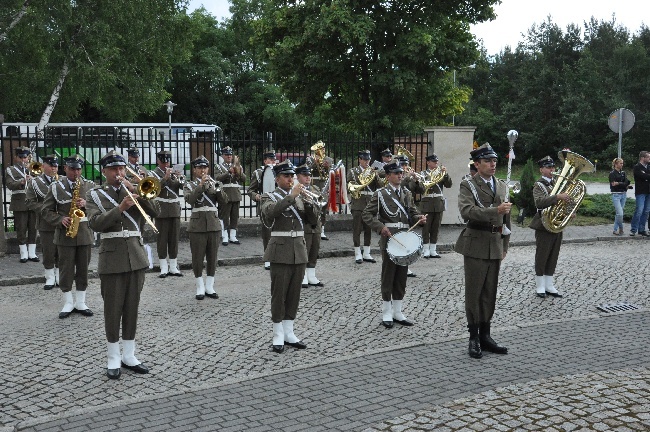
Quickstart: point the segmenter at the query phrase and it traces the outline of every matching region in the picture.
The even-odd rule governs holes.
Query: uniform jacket
[[[375,170],[375,177],[369,185],[362,190],[362,194],[359,199],[353,199],[350,195],[350,210],[355,211],[363,211],[369,202],[374,191],[380,188],[383,182],[380,183],[378,172]],[[348,171],[347,176],[347,181],[359,184],[359,176],[364,169],[360,166],[356,166]]]
[[[91,245],[94,241],[94,237],[87,220],[80,222],[77,236],[73,238],[66,236],[67,228],[61,224],[64,217],[69,216],[73,193],[73,189],[68,178],[64,176],[61,180],[52,184],[44,200],[41,215],[42,219],[48,223],[55,226],[54,244],[64,246],[72,246]],[[82,178],[80,186],[79,197],[85,199],[87,192],[95,186],[94,182]],[[86,215],[87,218],[86,208],[80,208]]]
[[[324,208],[313,205],[314,209],[317,215],[317,224],[311,224],[305,223],[304,228],[305,234],[312,234],[316,233],[321,234],[321,228],[322,224],[321,220],[320,215]],[[320,195],[322,190],[316,186],[312,185],[310,186],[306,186],[305,189],[313,193]]]
[[[16,164],[7,168],[6,171],[5,183],[7,188],[12,191],[11,201],[9,209],[11,211],[29,211],[28,207],[25,202],[25,191],[26,183],[21,185],[21,181],[25,179],[29,172],[22,164]]]
[[[445,209],[445,199],[443,195],[443,187],[447,188],[451,188],[452,184],[452,179],[446,172],[442,180],[430,189],[429,195],[422,195],[419,206],[421,213],[426,213],[443,212]],[[432,170],[425,170],[420,173],[427,178],[428,178]],[[417,193],[424,194],[424,186],[420,182],[421,188]],[[433,195],[440,195],[438,196],[431,196]]]
[[[161,218],[173,218],[180,217],[181,212],[181,208],[179,200],[179,192],[181,188],[181,181],[169,178],[164,180],[165,173],[159,166],[154,170],[150,171],[150,174],[160,180],[161,184],[161,193],[156,199],[160,206],[160,214],[156,217]]]
[[[501,227],[504,222],[504,216],[498,214],[497,206],[503,202],[507,189],[503,182],[496,181],[497,189],[496,195],[480,176],[476,175],[470,180],[461,181],[458,202],[459,210],[462,218],[468,221],[468,226],[462,230],[455,244],[455,251],[465,256],[481,259],[501,260],[504,252],[508,250],[510,235],[503,236],[498,232],[493,233],[488,231],[470,228],[469,224],[476,224],[486,227]],[[505,217],[506,226],[510,229],[510,214]],[[476,190],[476,196],[472,192]]]
[[[87,208],[87,215],[90,226],[95,232],[106,233],[126,231],[140,231],[140,227],[144,225],[144,219],[137,207],[133,206],[124,212],[120,212],[118,207],[128,192],[123,187],[116,191],[111,185],[104,185],[93,188],[86,194]],[[144,248],[144,242],[141,235],[137,236],[106,238],[102,238],[99,248],[98,267],[98,274],[106,274],[123,273],[148,268],[149,264],[148,258]],[[159,202],[152,200],[146,200],[138,198],[138,202],[149,217],[155,218],[160,210]]]
[[[402,223],[409,227],[416,223],[420,216],[418,211],[413,202],[413,198],[411,193],[407,188],[400,186],[399,191],[399,198],[396,194],[392,186],[389,185],[376,191],[372,196],[368,204],[363,212],[363,221],[370,226],[372,230],[380,234],[386,223]],[[388,237],[380,237],[380,247],[382,250],[386,248]],[[404,229],[390,228],[391,233],[395,233]]]
[[[129,162],[127,162],[127,166],[133,170],[134,172],[138,174],[138,176],[142,176],[141,172],[144,168],[142,165],[138,164],[133,164]],[[129,181],[134,182],[135,182],[135,178],[127,169],[126,173],[126,177]]]
[[[257,207],[258,214],[261,214],[261,202],[255,201],[255,197],[257,194],[262,195],[263,193],[263,176],[266,166],[262,166],[254,171],[251,176],[251,180],[249,185],[248,192],[249,197],[256,203]],[[274,173],[273,168],[269,167],[270,172]]]
[[[234,165],[230,164],[224,163],[215,165],[215,179],[224,185],[223,190],[227,197],[227,202],[240,202],[242,197],[241,190],[241,186],[245,184],[246,180],[246,176],[243,172],[239,175],[231,174],[229,170]],[[236,186],[225,186],[227,185],[238,185]]]
[[[637,163],[633,168],[634,181],[635,185],[635,195],[650,194],[650,166],[644,166],[640,163]]]
[[[529,225],[531,229],[547,231],[543,225],[541,217],[541,211],[556,204],[558,201],[557,195],[549,195],[553,188],[553,183],[550,183],[543,178],[539,178],[533,187],[533,195],[537,211]]]
[[[53,178],[48,177],[44,173],[39,176],[27,184],[25,195],[26,204],[30,211],[35,212],[38,218],[38,222],[37,223],[39,231],[51,232],[55,231],[56,226],[44,220],[41,215],[45,198],[50,188],[50,186],[53,182]]]
[[[221,224],[218,215],[218,208],[225,205],[227,197],[220,183],[216,186],[206,187],[206,185],[199,185],[199,180],[194,180],[185,184],[184,189],[184,196],[186,203],[192,207],[192,211],[187,230],[189,232],[221,232]],[[198,209],[211,209],[209,210],[200,210]]]
[[[261,200],[262,222],[274,232],[304,231],[304,226],[309,224],[316,225],[318,217],[314,207],[310,205],[305,205],[300,208],[296,200],[280,188],[276,188],[274,192],[263,194]],[[271,236],[263,257],[264,261],[283,264],[305,264],[308,260],[306,245],[304,236],[291,237],[287,236]]]

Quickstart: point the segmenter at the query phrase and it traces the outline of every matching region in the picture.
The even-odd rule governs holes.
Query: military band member
[[[126,163],[123,157],[112,150],[100,160],[106,183],[92,189],[86,194],[88,219],[93,230],[102,233],[99,249],[98,268],[102,298],[104,302],[105,331],[107,342],[107,375],[111,380],[120,378],[122,367],[139,374],[147,374],[150,370],[135,357],[135,338],[140,298],[149,262],[144,247],[141,229],[144,217],[135,204],[136,200],[144,212],[151,218],[157,216],[160,209],[158,202],[139,198],[135,187],[130,181],[126,180],[125,167]],[[122,327],[122,339],[123,351],[120,355],[120,323]]]
[[[419,178],[416,174],[414,170],[410,166],[410,162],[407,156],[401,155],[396,158],[396,160],[404,172],[403,177],[401,182],[401,186],[409,190],[413,196],[414,193],[419,193],[423,192],[423,187]],[[413,272],[407,266],[407,277],[416,277],[417,275]]]
[[[138,148],[132,147],[127,150],[128,163],[127,164],[129,168],[130,168],[141,177],[146,176],[146,171],[143,166],[139,164],[140,152]],[[126,176],[131,182],[132,175],[126,170]]]
[[[470,179],[461,181],[458,202],[461,218],[468,221],[467,226],[461,231],[454,250],[464,256],[465,288],[465,308],[470,336],[468,352],[471,358],[482,358],[482,350],[506,355],[508,349],[499,345],[490,337],[490,323],[494,313],[500,266],[508,251],[511,202],[503,202],[508,191],[506,185],[494,177],[497,161],[497,155],[489,144],[485,144],[469,153],[479,173]]]
[[[262,194],[275,190],[276,185],[275,180],[275,172],[273,168],[276,163],[276,156],[274,150],[269,150],[263,154],[263,166],[255,170],[252,175],[248,191],[250,198],[256,203],[257,213],[261,217],[261,198]],[[264,252],[269,242],[271,235],[271,228],[262,222],[261,232]],[[270,262],[265,261],[264,266],[266,270],[270,270]]]
[[[20,256],[20,262],[25,263],[28,261],[39,262],[39,258],[36,254],[37,220],[37,215],[29,209],[25,201],[25,193],[26,185],[33,179],[28,168],[31,153],[29,147],[17,147],[14,151],[14,164],[6,169],[5,181],[7,189],[11,190],[11,200],[9,210],[14,214],[14,228],[19,246]]]
[[[162,150],[157,153],[157,168],[149,173],[161,182],[161,192],[156,199],[160,206],[160,212],[155,221],[155,225],[158,231],[157,250],[160,266],[160,273],[159,277],[164,278],[168,276],[183,276],[179,269],[177,260],[178,252],[178,245],[180,234],[180,219],[181,209],[179,199],[179,192],[182,185],[180,173],[174,173],[171,167],[171,160],[172,156],[170,151]]]
[[[385,148],[387,149],[382,150],[380,154],[381,154],[382,162],[385,165],[391,162],[393,159],[392,150],[391,152],[390,148]]]
[[[57,248],[54,244],[54,234],[56,226],[49,223],[40,216],[42,211],[44,200],[53,182],[58,181],[58,157],[53,153],[42,158],[42,167],[43,173],[29,182],[25,192],[26,203],[29,209],[37,215],[37,225],[42,245],[45,282],[44,289],[49,290],[58,284],[59,274]]]
[[[452,180],[446,171],[444,166],[440,168],[444,173],[441,181],[431,187],[428,194],[422,195],[419,208],[422,213],[426,214],[427,222],[422,229],[423,247],[423,258],[441,258],[437,251],[437,244],[443,213],[446,209],[446,200],[443,193],[443,187],[448,188],[452,187]],[[433,154],[426,157],[427,169],[421,172],[426,181],[430,179],[432,172],[438,168],[439,162],[437,155]],[[416,193],[424,193],[424,187]]]
[[[563,232],[555,233],[547,231],[541,220],[541,213],[543,209],[553,206],[562,200],[568,203],[572,200],[566,192],[554,195],[550,194],[554,186],[553,173],[555,166],[554,161],[549,155],[537,162],[542,177],[533,185],[533,195],[537,211],[530,224],[530,228],[534,229],[536,242],[535,265],[536,293],[538,297],[544,298],[547,294],[554,297],[562,297],[554,285],[553,278],[558,259],[563,236]]]
[[[304,276],[306,264],[308,260],[306,244],[304,237],[304,226],[309,224],[316,225],[318,217],[316,207],[299,198],[303,186],[298,182],[294,182],[294,167],[288,159],[274,166],[278,187],[275,191],[263,194],[261,198],[262,221],[272,229],[271,238],[265,251],[264,260],[271,263],[271,314],[273,325],[273,335],[272,350],[277,353],[283,353],[285,344],[300,349],[306,348],[306,344],[295,336],[293,328],[300,300],[301,282]]]
[[[353,241],[355,256],[355,261],[358,265],[364,261],[374,263],[377,261],[370,255],[370,245],[372,237],[372,231],[370,226],[362,219],[362,214],[373,194],[380,186],[380,181],[375,169],[375,174],[371,182],[365,187],[361,191],[360,197],[356,199],[351,196],[350,208],[353,216]],[[369,167],[371,156],[369,150],[358,151],[358,166],[350,169],[346,178],[354,184],[360,184],[359,175]],[[362,230],[364,235],[364,240],[363,253],[361,249],[361,234]]]
[[[221,183],[214,181],[209,175],[209,168],[210,162],[204,156],[200,156],[191,162],[194,180],[184,185],[184,199],[192,208],[192,213],[187,230],[189,237],[192,256],[192,269],[197,282],[197,286],[195,298],[202,301],[206,295],[217,300],[218,296],[214,289],[215,275],[221,226],[218,216],[219,207],[224,206],[228,197]],[[206,262],[206,278],[204,283],[203,276],[203,268],[204,258]]]
[[[318,190],[322,191],[328,181],[330,176],[330,172],[333,168],[334,160],[330,157],[326,156],[321,158],[321,155],[317,150],[313,157],[314,162],[312,172],[312,178],[311,176],[312,183]],[[320,216],[321,226],[320,239],[326,241],[330,240],[325,233],[325,226],[327,219],[328,210],[326,206],[321,212]],[[325,153],[323,141],[319,141],[315,146],[322,144],[322,152]]]
[[[94,182],[83,178],[81,172],[84,162],[80,155],[75,154],[64,159],[64,166],[65,176],[57,182],[53,183],[44,199],[41,216],[46,222],[56,227],[52,244],[56,245],[60,272],[59,284],[63,294],[63,306],[58,318],[67,318],[73,311],[91,317],[93,313],[88,307],[85,302],[88,283],[88,269],[91,257],[91,249],[94,239],[93,234],[88,224],[87,215],[71,218],[71,205],[86,213],[86,193],[95,186]],[[79,223],[75,234],[73,229],[68,227],[74,226],[77,218]],[[76,289],[76,294],[73,300],[72,289],[73,281]]]
[[[426,217],[419,214],[417,209],[414,205],[411,192],[401,185],[404,173],[400,165],[396,161],[384,165],[388,185],[375,192],[363,212],[364,222],[380,235],[380,247],[382,254],[381,293],[383,302],[382,315],[382,325],[387,328],[393,328],[393,321],[405,326],[413,326],[412,322],[408,321],[402,311],[402,304],[405,293],[407,274],[407,267],[395,264],[390,258],[386,250],[388,241],[391,236],[399,231],[406,230],[415,222],[424,223]]]
[[[231,147],[226,147],[222,149],[222,155],[224,162],[215,166],[215,179],[223,184],[223,190],[227,197],[227,199],[221,210],[222,242],[225,246],[231,243],[239,245],[240,243],[236,236],[238,224],[240,204],[242,198],[241,189],[246,181],[246,176],[243,171],[241,164],[233,164],[233,151]]]
[[[324,285],[316,276],[315,270],[319,253],[321,237],[321,226],[322,220],[320,216],[324,208],[317,205],[316,209],[318,216],[316,225],[304,223],[304,236],[307,249],[308,260],[304,277],[303,276],[302,287],[314,286],[323,287]],[[320,196],[320,189],[316,186],[311,186],[311,171],[308,166],[303,165],[296,168],[295,169],[297,179],[299,183],[303,185],[305,191]],[[312,197],[305,197],[303,192],[302,200],[314,202],[316,200]]]

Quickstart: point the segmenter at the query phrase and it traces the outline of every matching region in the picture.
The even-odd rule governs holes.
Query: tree
[[[476,44],[468,25],[494,18],[492,6],[498,1],[444,0],[433,2],[410,1],[396,2],[333,0],[325,2],[313,0],[298,2],[279,0],[266,0],[262,5],[262,14],[255,23],[257,41],[265,47],[272,79],[281,86],[300,112],[308,116],[325,112],[350,130],[381,131],[412,128],[417,125],[443,123],[445,117],[457,112],[468,96],[467,88],[454,88],[450,72],[471,64],[477,57]]]
[[[33,1],[18,24],[11,30],[0,54],[0,74],[3,78],[3,85],[0,89],[0,103],[9,119],[31,121],[40,118],[40,125],[47,124],[51,117],[61,121],[75,119],[83,106],[92,106],[112,121],[130,121],[142,112],[152,112],[160,107],[168,95],[164,90],[164,84],[174,64],[186,60],[189,54],[188,19],[185,13],[186,0],[81,0],[73,2],[66,0]]]

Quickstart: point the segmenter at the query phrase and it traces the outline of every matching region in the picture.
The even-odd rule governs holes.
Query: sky
[[[574,23],[582,27],[583,22],[589,21],[592,16],[598,20],[610,21],[614,13],[618,23],[626,27],[633,33],[638,31],[645,17],[645,24],[650,27],[650,3],[646,0],[502,0],[500,5],[494,6],[497,17],[494,21],[473,26],[471,30],[478,39],[482,39],[489,55],[497,54],[507,45],[515,48],[522,37],[534,23],[544,22],[549,15],[554,23],[565,29],[568,24]],[[209,13],[220,19],[230,16],[229,9],[229,4],[227,0],[190,0],[189,11],[193,10],[203,5]]]

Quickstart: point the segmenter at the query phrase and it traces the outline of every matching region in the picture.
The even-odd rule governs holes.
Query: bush
[[[610,194],[601,194],[591,195],[587,194],[578,209],[578,215],[596,217],[601,217],[613,220],[615,215],[614,208]],[[628,198],[626,201],[624,209],[624,221],[628,222],[632,219],[635,209],[635,200]]]

